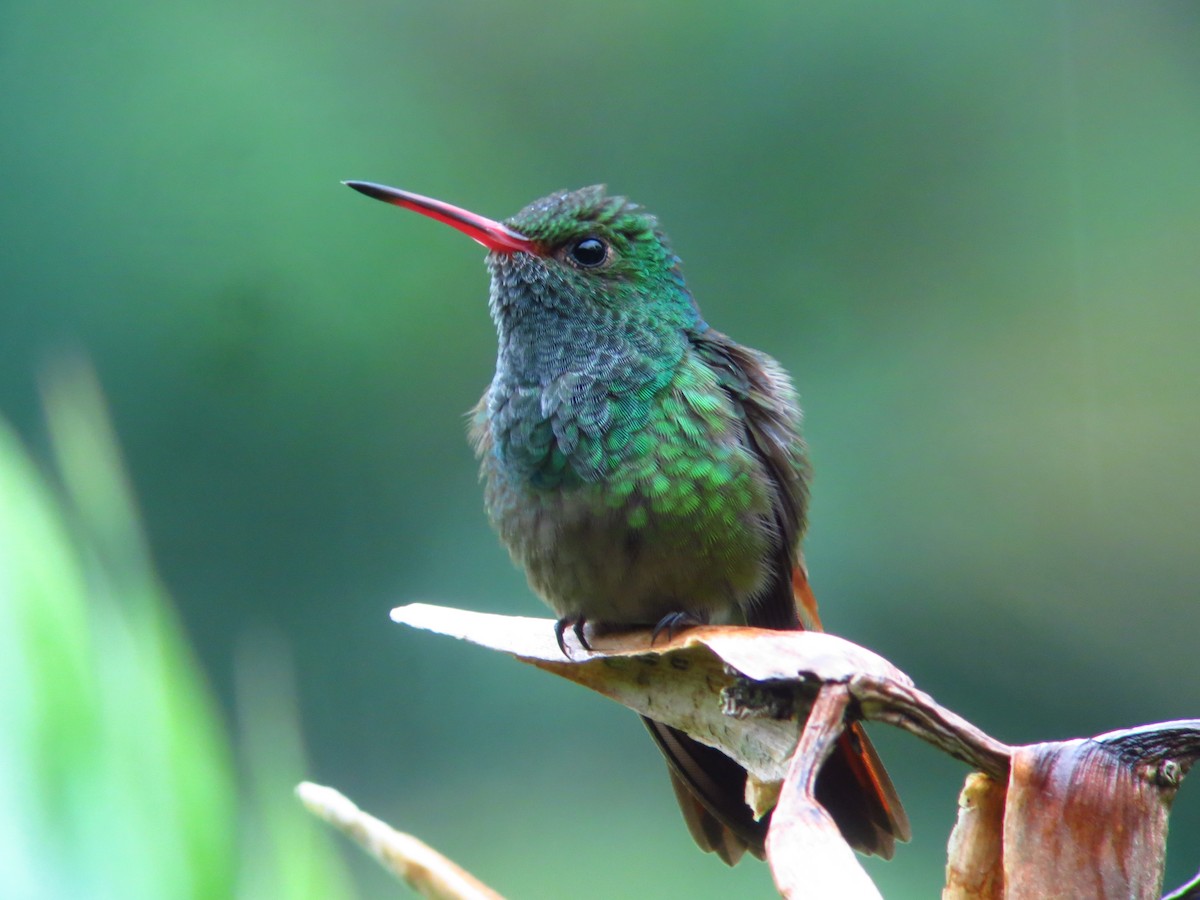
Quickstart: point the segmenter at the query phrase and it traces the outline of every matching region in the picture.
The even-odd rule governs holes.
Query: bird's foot
[[[674,638],[677,633],[698,625],[707,624],[706,620],[695,614],[687,611],[680,611],[666,614],[653,629],[651,636],[651,647],[665,631],[668,641]]]
[[[570,627],[580,645],[586,650],[590,652],[592,648],[585,635],[584,628],[587,621],[586,617],[581,615],[577,617],[566,616],[557,620],[554,628],[556,641],[563,655],[569,657],[571,656],[566,644],[564,636],[566,629]]]

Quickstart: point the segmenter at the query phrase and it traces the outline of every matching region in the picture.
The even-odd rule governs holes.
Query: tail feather
[[[731,867],[738,863],[750,845],[724,825],[701,804],[684,780],[672,770],[669,770],[670,782],[689,831],[697,845],[704,851],[716,853],[721,860]]]
[[[672,785],[690,833],[702,850],[715,853],[730,866],[735,865],[747,850],[760,859],[765,856],[765,838],[770,818],[756,821],[745,801],[746,771],[722,752],[697,741],[683,732],[643,716],[643,721],[667,761]]]
[[[762,859],[771,813],[756,821],[745,801],[746,771],[722,752],[700,743],[680,731],[643,717],[645,724],[667,760],[673,788],[691,835],[703,851],[714,852],[732,867],[747,850]],[[909,841],[912,830],[897,793],[861,723],[854,722],[842,733],[836,748],[820,772],[816,787],[817,798],[831,815],[848,843],[858,851],[891,859],[897,840]],[[780,613],[781,604],[772,604],[749,617],[752,625],[790,630],[823,630],[802,561],[793,569],[790,588],[795,601],[790,621]]]

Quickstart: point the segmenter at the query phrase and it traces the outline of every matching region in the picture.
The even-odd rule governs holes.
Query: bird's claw
[[[554,628],[556,641],[563,655],[568,657],[572,656],[565,642],[565,630],[570,627],[580,645],[586,650],[590,652],[592,648],[585,635],[584,628],[587,620],[585,616],[572,617],[568,616],[557,620]]]
[[[665,630],[668,641],[674,638],[677,633],[692,627],[705,624],[704,620],[689,611],[676,611],[663,616],[654,628],[651,635],[651,647]]]

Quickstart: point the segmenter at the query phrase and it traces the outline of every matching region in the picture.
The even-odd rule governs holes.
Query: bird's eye
[[[568,254],[572,262],[583,268],[595,268],[605,263],[609,255],[609,247],[605,242],[595,236],[587,236],[576,241],[569,247]]]

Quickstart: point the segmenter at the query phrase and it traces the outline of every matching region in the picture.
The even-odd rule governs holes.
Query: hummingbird
[[[784,630],[823,630],[800,549],[807,522],[810,470],[796,393],[786,372],[772,357],[739,344],[707,324],[683,277],[680,262],[654,215],[601,185],[552,193],[499,222],[439,200],[375,183],[347,181],[348,187],[459,229],[488,250],[489,309],[499,337],[495,375],[471,417],[471,439],[480,462],[488,518],[536,593],[555,611],[557,644],[568,655],[567,631],[589,651],[588,629],[650,625],[654,637],[701,623],[729,623]],[[671,784],[696,844],[733,866],[747,850],[762,859],[770,814],[757,821],[745,801],[746,771],[729,757],[676,729],[642,717],[667,761]],[[860,724],[849,726],[818,779],[817,795],[852,847],[890,859],[896,840],[909,840],[910,828],[896,791]]]

